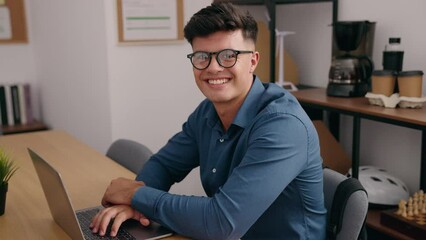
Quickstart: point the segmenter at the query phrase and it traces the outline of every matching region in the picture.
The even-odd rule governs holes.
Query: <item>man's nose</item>
[[[215,71],[219,71],[223,70],[223,68],[219,63],[217,60],[218,59],[214,56],[213,55],[210,63],[210,64],[207,69],[210,70]]]

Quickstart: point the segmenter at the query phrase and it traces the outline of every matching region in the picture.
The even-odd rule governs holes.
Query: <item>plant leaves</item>
[[[10,155],[5,152],[1,147],[0,150],[0,184],[7,183],[14,174],[18,169],[18,167],[14,164],[13,160],[10,156]]]

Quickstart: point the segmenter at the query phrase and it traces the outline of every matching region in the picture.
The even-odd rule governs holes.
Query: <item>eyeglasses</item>
[[[187,58],[189,58],[194,68],[198,69],[199,70],[203,70],[207,68],[210,64],[211,63],[212,55],[216,55],[216,60],[220,66],[226,68],[230,68],[234,66],[236,64],[238,55],[241,54],[249,53],[253,53],[253,51],[247,51],[228,49],[223,49],[223,50],[216,52],[210,52],[198,51],[187,55]]]

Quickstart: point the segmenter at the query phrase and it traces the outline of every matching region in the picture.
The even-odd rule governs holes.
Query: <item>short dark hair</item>
[[[244,11],[238,8],[231,3],[226,1],[222,2],[215,2],[194,14],[184,28],[184,35],[187,41],[192,45],[192,42],[195,37],[204,37],[219,31],[233,31],[241,29],[244,39],[249,39],[256,43],[258,29],[256,21],[248,11]]]

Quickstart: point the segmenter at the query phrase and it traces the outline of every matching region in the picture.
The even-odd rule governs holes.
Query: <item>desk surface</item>
[[[0,231],[2,239],[70,239],[62,229],[55,223],[50,214],[47,203],[33,165],[27,151],[27,147],[31,148],[52,164],[61,174],[75,209],[80,209],[99,205],[102,196],[111,179],[118,177],[135,178],[134,174],[95,150],[77,140],[70,135],[62,131],[44,131],[31,133],[10,135],[0,137],[0,146],[13,156],[19,169],[9,182],[9,190],[7,195],[5,215],[0,216]],[[185,239],[178,236],[174,236],[166,239]]]
[[[381,120],[386,120],[393,121],[402,125],[412,125],[419,128],[426,128],[426,108],[416,109],[392,108],[386,108],[381,106],[377,106],[369,104],[368,99],[364,97],[356,97],[352,98],[336,97],[327,96],[325,88],[313,88],[311,89],[305,89],[293,92],[292,93],[301,103],[315,106],[315,105],[336,110],[340,110],[344,113],[353,114],[360,114],[367,118],[381,118]]]

